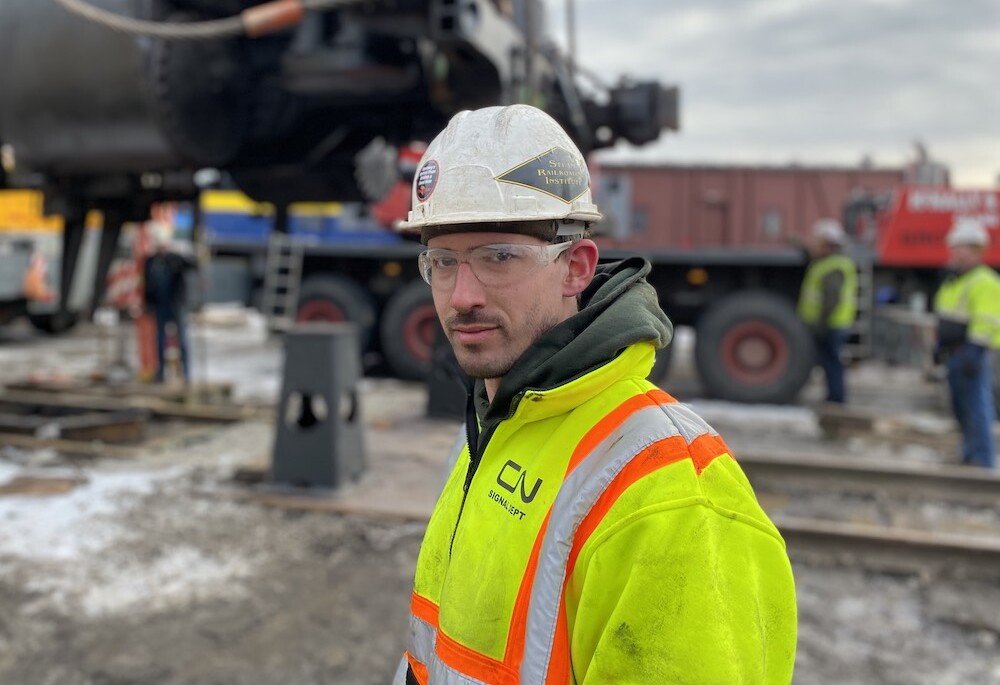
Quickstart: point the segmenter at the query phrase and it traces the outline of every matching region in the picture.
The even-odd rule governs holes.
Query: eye
[[[490,256],[492,260],[498,263],[502,263],[516,259],[516,256],[513,252],[505,250],[498,250],[491,252]]]
[[[456,265],[458,260],[453,254],[436,254],[431,256],[433,268],[442,269],[454,268]]]
[[[481,252],[479,258],[491,265],[508,265],[523,258],[522,252],[516,245],[496,245],[494,246],[486,246]]]

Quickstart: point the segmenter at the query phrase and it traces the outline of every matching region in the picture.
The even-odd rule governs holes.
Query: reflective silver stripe
[[[685,405],[671,403],[640,410],[627,419],[588,454],[564,482],[553,505],[549,525],[542,543],[527,615],[525,651],[520,670],[521,681],[527,683],[541,683],[545,681],[557,624],[558,610],[574,536],[580,524],[612,481],[634,457],[651,445],[666,438],[682,436],[687,443],[704,434],[718,435],[713,429]]]
[[[435,660],[436,637],[437,633],[436,629],[425,621],[411,613],[409,624],[408,650],[411,655],[423,664],[428,665]]]
[[[706,434],[715,436],[719,435],[717,431],[709,425],[686,404],[675,403],[660,406],[677,428],[680,434],[689,445],[699,437]]]
[[[392,685],[406,685],[406,677],[409,665],[405,656],[401,658],[401,659],[398,665],[392,681]]]
[[[429,681],[434,685],[488,685],[490,684],[469,677],[449,667],[436,658],[429,669]]]

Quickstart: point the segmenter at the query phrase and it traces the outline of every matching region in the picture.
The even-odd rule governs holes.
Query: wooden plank
[[[66,413],[59,412],[59,407],[24,404],[0,400],[0,404],[5,404],[10,407],[24,409],[23,413],[0,413],[0,432],[30,435],[38,437],[50,436],[73,440],[99,440],[109,442],[119,442],[141,440],[145,435],[146,425],[150,415],[147,410],[133,409],[110,411],[87,411],[77,407],[69,407]]]
[[[57,422],[60,429],[60,437],[67,440],[117,442],[138,441],[145,437],[149,413],[144,410],[128,409],[130,410],[107,412],[79,414],[60,418]]]
[[[55,393],[40,391],[7,390],[0,397],[0,401],[17,402],[47,407],[58,407],[112,411],[131,409],[146,409],[156,417],[226,423],[257,419],[267,419],[273,417],[273,408],[247,405],[180,405],[168,402],[158,398],[144,397],[106,397],[75,393]]]
[[[33,435],[44,426],[53,422],[55,417],[42,416],[35,414],[4,412],[0,414],[0,432],[4,432]]]
[[[47,496],[64,494],[87,481],[86,479],[78,478],[23,476],[18,476],[0,485],[0,496]]]
[[[96,458],[132,459],[142,455],[138,447],[129,447],[92,442],[84,442],[61,439],[37,438],[30,436],[8,433],[0,433],[0,446],[11,446],[26,449],[51,449],[63,455]]]
[[[66,382],[52,381],[16,381],[5,384],[6,389],[14,391],[60,393],[117,397],[152,397],[178,403],[191,404],[215,404],[228,402],[232,395],[233,383],[225,381],[209,381],[180,384],[124,383],[89,382],[75,381]]]

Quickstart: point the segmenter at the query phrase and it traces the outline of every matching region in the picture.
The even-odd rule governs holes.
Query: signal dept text
[[[489,497],[501,506],[512,516],[518,517],[518,520],[523,520],[526,512],[515,506],[511,505],[507,498],[500,495],[495,491],[491,489],[489,492]]]

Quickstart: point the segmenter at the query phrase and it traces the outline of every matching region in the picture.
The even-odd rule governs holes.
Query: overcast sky
[[[879,166],[900,166],[913,158],[913,141],[923,141],[931,156],[949,166],[956,187],[990,187],[1000,174],[1000,0],[632,0],[576,0],[578,62],[610,82],[624,74],[678,85],[681,90],[681,131],[640,150],[615,151],[616,158],[686,162],[749,163],[855,164],[868,155]],[[548,0],[550,32],[565,44],[565,0]]]

